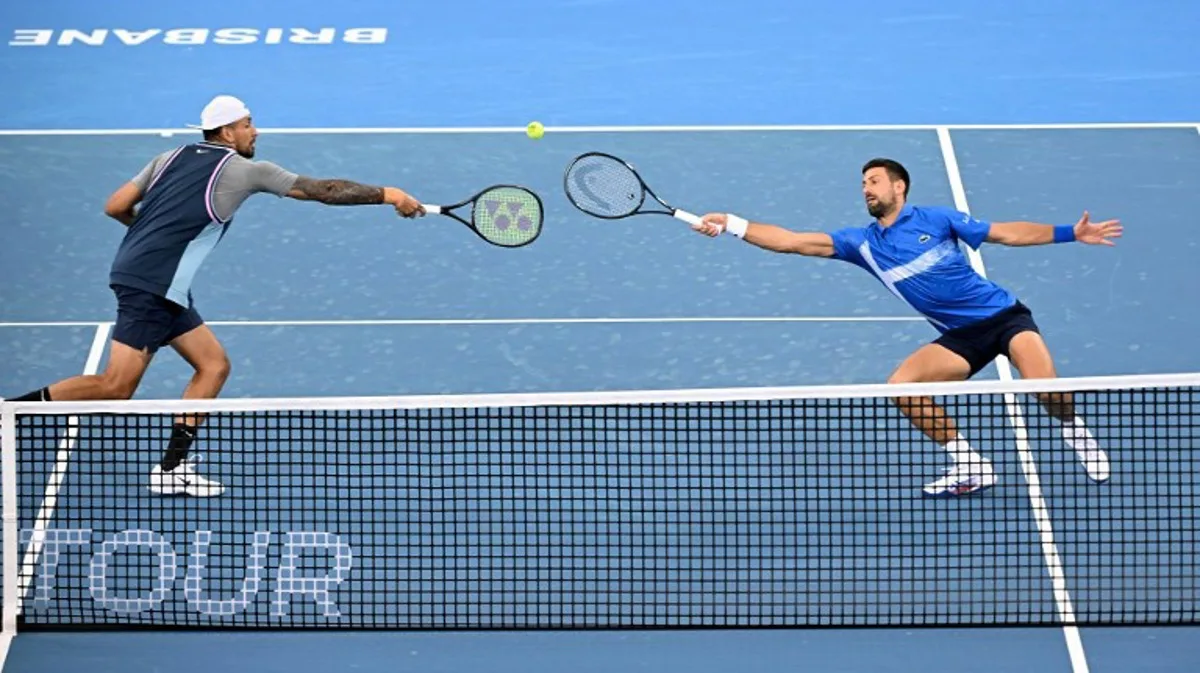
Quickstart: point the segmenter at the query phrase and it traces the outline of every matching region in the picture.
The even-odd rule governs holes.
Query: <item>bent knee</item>
[[[887,385],[898,385],[909,384],[917,382],[901,368],[893,372],[887,380]],[[891,396],[889,401],[907,414],[915,405],[915,399],[910,396]]]
[[[126,376],[107,375],[103,377],[103,394],[106,399],[119,400],[127,400],[133,397],[138,384],[138,378]]]
[[[231,372],[231,362],[226,353],[222,351],[216,356],[209,358],[202,362],[198,368],[199,373],[209,377],[223,381],[228,379]]]

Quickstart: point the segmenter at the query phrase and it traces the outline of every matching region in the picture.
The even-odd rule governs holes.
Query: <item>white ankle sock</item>
[[[1063,423],[1063,435],[1065,440],[1069,447],[1076,450],[1086,450],[1094,448],[1098,445],[1094,437],[1081,418],[1075,417],[1072,421]]]
[[[959,464],[980,464],[988,462],[972,448],[967,440],[958,434],[955,439],[945,445],[946,450],[954,461]]]

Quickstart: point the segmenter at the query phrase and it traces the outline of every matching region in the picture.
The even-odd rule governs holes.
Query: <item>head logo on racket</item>
[[[589,152],[576,158],[567,169],[564,176],[564,189],[572,205],[584,213],[603,219],[619,219],[638,214],[665,214],[694,225],[700,223],[700,218],[693,214],[670,206],[650,189],[630,164],[614,156],[597,152]],[[664,209],[644,209],[647,193]]]
[[[574,185],[573,195],[586,205],[585,212],[603,213],[605,217],[620,216],[621,213],[632,214],[641,204],[642,188],[635,175],[631,175],[622,167],[616,166],[600,157],[593,156],[585,158],[577,163],[569,173],[569,178]]]

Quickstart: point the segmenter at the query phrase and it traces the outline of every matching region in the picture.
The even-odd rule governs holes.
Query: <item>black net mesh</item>
[[[172,414],[137,406],[136,412],[67,414],[21,411],[17,418],[20,622],[23,629],[96,626],[331,628],[507,628],[1010,625],[1168,623],[1196,622],[1199,581],[1197,386],[1077,391],[1076,412],[1109,459],[1109,480],[1097,483],[1035,396],[1018,395],[1013,409],[999,393],[966,393],[936,397],[975,449],[989,460],[996,486],[966,497],[929,498],[922,491],[950,463],[945,451],[915,430],[887,396],[653,403],[579,404],[414,409],[249,409],[208,414],[192,451],[194,473],[224,485],[220,497],[164,496],[148,488],[172,427]]]

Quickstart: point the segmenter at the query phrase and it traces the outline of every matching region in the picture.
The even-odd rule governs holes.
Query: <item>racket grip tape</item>
[[[698,216],[683,210],[676,209],[673,214],[674,217],[692,225],[698,225],[701,223],[702,219]]]
[[[427,214],[441,214],[441,206],[429,204],[422,204],[423,208]]]

